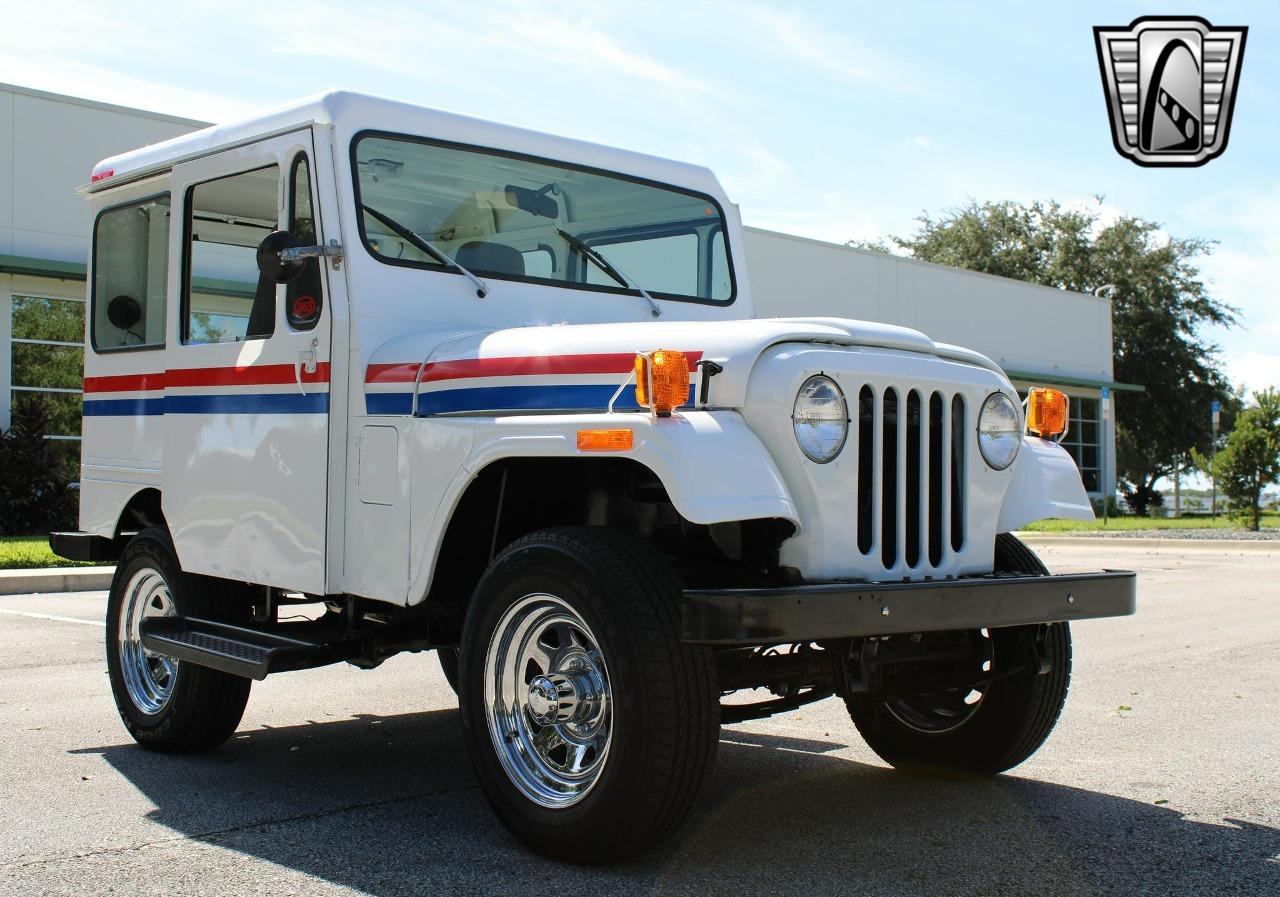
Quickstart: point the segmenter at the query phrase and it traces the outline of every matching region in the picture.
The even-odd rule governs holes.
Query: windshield
[[[353,150],[363,242],[376,257],[386,262],[438,270],[454,270],[429,249],[434,248],[478,276],[543,282],[613,293],[638,294],[573,246],[577,241],[595,251],[643,291],[678,300],[726,303],[734,298],[734,286],[719,205],[709,197],[623,177],[549,162],[395,136],[369,135],[357,137]]]

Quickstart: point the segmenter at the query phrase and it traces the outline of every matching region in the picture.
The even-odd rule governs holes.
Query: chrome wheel
[[[548,594],[531,594],[519,600],[501,617],[490,639],[485,659],[484,680],[486,717],[493,746],[504,771],[524,796],[541,807],[553,809],[571,806],[585,797],[601,776],[608,756],[612,725],[612,701],[607,666],[592,632],[578,613],[563,600]]]
[[[156,715],[165,708],[172,694],[177,667],[177,660],[153,653],[142,646],[140,634],[141,621],[148,618],[176,616],[177,612],[170,590],[162,574],[154,568],[143,567],[132,576],[124,593],[119,617],[117,641],[121,670],[128,695],[136,708],[145,715]]]

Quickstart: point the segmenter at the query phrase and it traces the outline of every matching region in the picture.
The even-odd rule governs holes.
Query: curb
[[[0,595],[51,593],[75,591],[96,591],[109,589],[116,567],[106,567],[66,567],[60,568],[0,570]]]
[[[1205,553],[1280,554],[1280,540],[1212,539],[1189,539],[1110,536],[1077,536],[1049,534],[1030,532],[1022,532],[1017,535],[1028,544],[1043,547],[1094,547],[1106,550],[1122,548],[1129,548],[1155,552],[1194,553]]]

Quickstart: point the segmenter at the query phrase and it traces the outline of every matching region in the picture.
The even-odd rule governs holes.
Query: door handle
[[[308,348],[300,352],[294,366],[295,370],[295,377],[300,393],[305,394],[302,377],[302,373],[313,374],[317,371],[317,359],[318,337],[312,337]]]

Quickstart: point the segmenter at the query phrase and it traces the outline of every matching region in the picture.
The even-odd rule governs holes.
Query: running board
[[[197,618],[150,617],[140,623],[141,643],[146,650],[238,676],[261,680],[270,673],[311,668],[350,659],[358,653],[359,644],[356,640],[310,641],[269,632]]]

